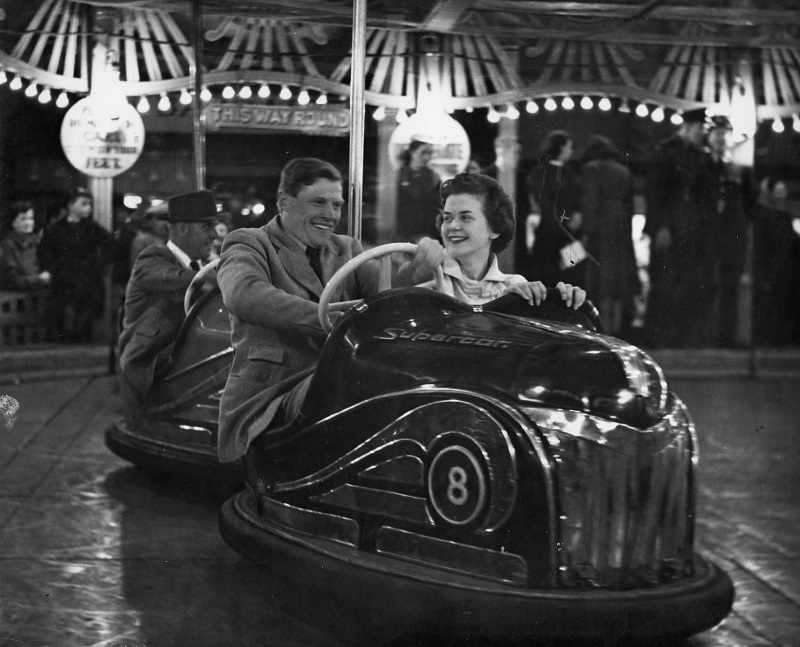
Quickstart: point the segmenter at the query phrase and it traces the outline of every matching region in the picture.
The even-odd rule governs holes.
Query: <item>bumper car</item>
[[[186,314],[168,363],[158,373],[144,410],[115,421],[105,432],[106,446],[117,455],[145,470],[162,475],[177,474],[232,485],[241,485],[243,481],[241,465],[219,463],[216,450],[219,401],[232,363],[233,353],[230,343],[230,323],[219,289],[203,290],[204,276],[216,267],[217,260],[203,268],[187,291],[184,306]]]
[[[733,602],[733,584],[725,572],[694,552],[696,432],[687,408],[670,389],[659,366],[640,349],[600,333],[596,311],[587,303],[578,311],[565,308],[554,293],[538,308],[511,294],[483,306],[471,306],[428,289],[412,288],[383,292],[354,306],[331,330],[298,418],[259,435],[243,460],[246,489],[226,501],[220,513],[220,534],[235,551],[261,564],[290,588],[313,589],[355,611],[364,624],[386,634],[468,634],[503,640],[642,640],[682,638],[713,627],[727,615]],[[327,302],[336,285],[361,260],[360,256],[335,274],[320,300],[320,321],[328,328]]]

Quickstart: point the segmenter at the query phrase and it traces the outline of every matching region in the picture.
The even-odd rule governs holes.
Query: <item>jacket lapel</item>
[[[322,284],[310,265],[304,249],[300,247],[299,243],[290,237],[282,227],[278,215],[267,224],[266,229],[278,251],[278,256],[285,271],[299,284],[319,299],[323,290]],[[325,251],[321,256],[324,271],[324,264]],[[324,277],[328,278],[327,272],[323,272]]]

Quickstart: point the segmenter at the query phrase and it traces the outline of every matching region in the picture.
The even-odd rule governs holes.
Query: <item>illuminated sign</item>
[[[92,177],[99,178],[112,178],[130,169],[140,157],[144,146],[145,130],[141,117],[134,107],[124,101],[116,108],[118,112],[112,116],[91,96],[79,101],[68,110],[61,125],[60,138],[61,144],[68,161],[78,170]]]
[[[206,125],[209,130],[227,130],[250,131],[254,130],[330,136],[348,136],[350,121],[349,109],[331,106],[277,106],[250,104],[238,104],[234,105],[211,103],[205,107]]]
[[[399,125],[391,135],[389,145],[393,163],[399,168],[402,155],[412,140],[419,140],[431,144],[433,154],[429,166],[434,169],[444,181],[465,170],[468,164],[471,152],[470,142],[467,133],[457,121],[440,111],[427,111],[423,113],[417,113]]]

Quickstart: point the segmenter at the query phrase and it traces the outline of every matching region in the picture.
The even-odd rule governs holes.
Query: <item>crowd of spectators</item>
[[[749,169],[731,163],[731,126],[725,117],[708,118],[704,110],[685,112],[683,126],[655,149],[644,181],[645,239],[650,243],[645,285],[631,238],[634,213],[634,180],[625,155],[607,137],[593,136],[582,147],[563,129],[546,134],[531,171],[520,177],[514,240],[514,271],[528,279],[551,286],[561,282],[584,287],[601,312],[607,333],[651,347],[708,346],[735,347],[752,334],[756,343],[777,344],[800,342],[800,219],[787,208],[788,184],[783,178],[765,177],[756,191]],[[169,230],[163,218],[166,202],[139,214],[122,208],[116,214],[112,233],[93,220],[92,194],[79,188],[37,218],[32,203],[15,201],[6,212],[0,237],[0,291],[46,291],[50,296],[47,316],[57,342],[91,342],[112,294],[112,308],[121,304],[135,259],[147,246],[168,244]],[[413,140],[404,154],[398,182],[397,239],[410,241],[439,236],[435,224],[441,206],[440,177],[430,168],[431,144]],[[209,259],[219,258],[223,239],[238,223],[227,214],[219,213]],[[753,323],[741,302],[743,272],[752,275]],[[633,332],[636,305],[647,299],[644,334]],[[499,168],[472,160],[471,171],[496,177]]]

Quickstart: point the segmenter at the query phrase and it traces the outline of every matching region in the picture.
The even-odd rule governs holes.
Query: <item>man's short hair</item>
[[[318,179],[324,179],[336,182],[343,182],[342,176],[338,169],[328,162],[317,158],[297,158],[287,163],[281,173],[281,177],[277,195],[279,200],[284,195],[296,197],[303,187],[313,185]]]
[[[472,173],[462,173],[442,183],[440,191],[443,205],[449,196],[464,194],[474,195],[482,198],[484,212],[490,229],[494,233],[500,234],[491,243],[491,252],[498,253],[508,247],[513,237],[515,229],[515,220],[513,204],[499,183],[491,177],[485,175]],[[436,221],[437,229],[441,228],[443,218],[441,210]]]

